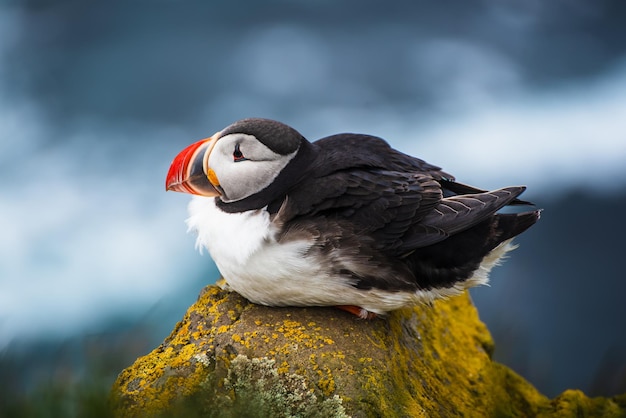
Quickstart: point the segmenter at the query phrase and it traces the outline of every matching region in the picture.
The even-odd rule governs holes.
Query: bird
[[[260,118],[247,118],[235,122],[211,136],[189,145],[174,158],[166,177],[166,190],[192,194],[187,222],[189,231],[197,233],[196,247],[207,250],[222,275],[224,288],[238,293],[255,304],[282,307],[335,306],[359,317],[369,319],[405,307],[458,295],[468,288],[488,283],[490,270],[515,246],[511,240],[537,222],[542,211],[518,197],[527,187],[513,186],[487,191],[458,182],[441,168],[392,148],[384,139],[371,135],[351,133],[336,134],[311,142],[295,129],[278,121]],[[533,206],[528,210],[499,211],[505,207]]]

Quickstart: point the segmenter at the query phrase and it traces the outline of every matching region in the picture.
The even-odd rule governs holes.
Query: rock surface
[[[121,417],[167,416],[254,417],[379,417],[491,416],[500,417],[541,416],[615,417],[626,416],[626,395],[610,398],[588,398],[579,391],[569,390],[552,400],[538,393],[536,389],[509,369],[491,360],[493,341],[467,294],[428,306],[419,306],[394,312],[387,317],[366,321],[332,308],[272,308],[251,304],[237,294],[224,291],[216,286],[207,286],[165,342],[121,373],[112,389],[112,399],[116,414]]]

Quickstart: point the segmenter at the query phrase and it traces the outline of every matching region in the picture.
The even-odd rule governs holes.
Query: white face
[[[227,135],[218,139],[208,158],[208,169],[204,170],[208,173],[209,169],[213,170],[223,191],[221,198],[224,202],[232,202],[240,200],[258,192],[270,185],[282,170],[296,154],[297,150],[287,155],[282,155],[274,152],[251,135],[238,133]]]

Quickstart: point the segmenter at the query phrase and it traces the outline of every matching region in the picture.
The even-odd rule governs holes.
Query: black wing
[[[378,138],[365,135],[344,134],[326,138],[315,143],[319,147],[318,156],[307,177],[288,193],[288,202],[280,209],[281,222],[323,216],[327,218],[345,220],[351,223],[356,234],[372,236],[377,250],[392,256],[401,256],[415,249],[439,242],[450,236],[473,226],[484,220],[505,205],[512,203],[525,188],[521,187],[508,188],[492,192],[485,192],[466,186],[453,182],[453,177],[435,166],[392,149],[386,142]],[[466,195],[455,195],[456,191],[474,191],[479,192]],[[452,185],[452,189],[441,185]]]
[[[309,218],[322,216],[332,219],[348,220],[354,227],[354,232],[359,235],[368,235],[375,239],[377,247],[382,250],[391,250],[401,244],[403,236],[438,204],[441,198],[441,188],[433,178],[424,174],[404,173],[374,169],[343,170],[321,178],[307,180],[303,185],[288,195],[288,204],[280,210],[282,219],[286,221],[300,217]]]
[[[402,153],[390,147],[386,141],[377,137],[361,134],[338,134],[318,140],[313,144],[318,150],[318,158],[312,166],[313,171],[325,175],[340,170],[367,167],[409,173],[418,173],[427,174],[438,180],[445,179],[453,182],[455,177],[443,171],[438,167],[418,158]]]

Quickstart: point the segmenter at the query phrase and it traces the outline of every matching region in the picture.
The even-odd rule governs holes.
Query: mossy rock
[[[567,391],[552,401],[542,395],[530,384],[506,367],[491,360],[493,342],[468,295],[397,311],[369,322],[333,308],[270,308],[249,303],[239,295],[222,290],[216,286],[208,286],[166,340],[157,348],[121,373],[113,387],[112,399],[116,414],[121,417],[166,416],[254,417],[414,417],[458,416],[505,417],[535,416],[626,417],[626,395],[613,398],[588,398],[579,391]]]

